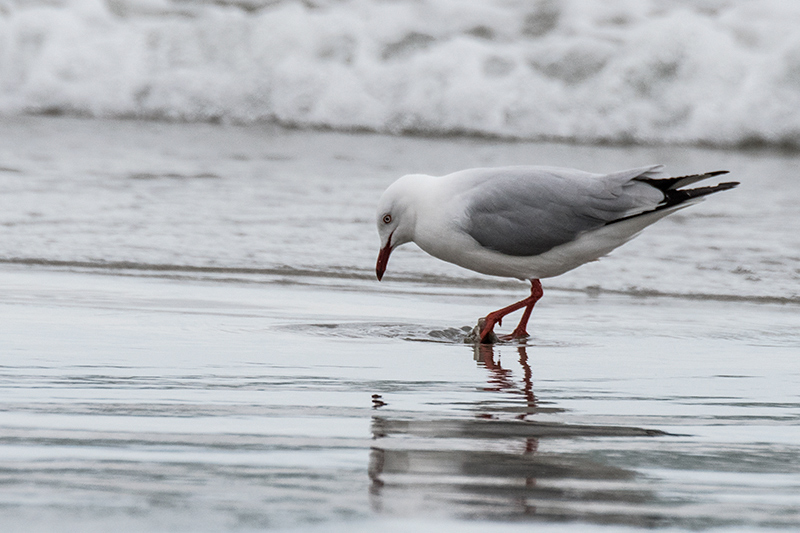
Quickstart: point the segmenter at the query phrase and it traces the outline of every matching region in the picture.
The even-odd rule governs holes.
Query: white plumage
[[[432,256],[484,274],[532,281],[532,295],[518,303],[488,315],[481,339],[486,340],[505,314],[526,306],[526,313],[511,337],[525,337],[527,318],[541,291],[539,279],[556,276],[601,257],[633,238],[647,226],[676,211],[698,202],[706,195],[738,185],[734,182],[692,189],[680,189],[688,184],[720,174],[725,171],[675,178],[658,178],[660,164],[608,174],[594,174],[572,169],[527,166],[462,170],[442,177],[411,175],[400,178],[385,191],[378,204],[377,221],[382,246],[375,272],[381,280],[392,251],[404,243],[413,242]]]

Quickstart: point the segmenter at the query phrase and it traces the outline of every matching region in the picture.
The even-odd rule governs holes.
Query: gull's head
[[[416,202],[420,191],[420,187],[424,185],[424,181],[427,176],[417,175],[408,175],[399,179],[386,189],[379,201],[376,217],[378,232],[380,239],[380,251],[377,262],[376,269],[377,279],[381,280],[386,269],[391,252],[400,245],[410,242],[414,239],[414,233],[416,222]]]

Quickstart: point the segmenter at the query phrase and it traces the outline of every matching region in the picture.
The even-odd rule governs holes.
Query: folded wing
[[[557,246],[573,241],[581,234],[615,222],[682,203],[736,185],[732,183],[689,190],[677,188],[723,173],[719,172],[675,178],[656,178],[662,166],[654,165],[605,175],[591,174],[575,170],[544,167],[514,167],[478,170],[481,175],[473,176],[474,186],[468,191],[466,225],[463,229],[483,247],[511,256],[532,256],[541,254]]]

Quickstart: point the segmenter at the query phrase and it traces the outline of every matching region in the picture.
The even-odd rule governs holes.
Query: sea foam
[[[617,1],[313,0],[221,0],[216,2],[168,0],[4,0],[0,5],[0,113],[66,113],[102,117],[133,117],[177,120],[270,121],[299,126],[435,134],[465,133],[527,139],[559,139],[582,142],[696,143],[725,146],[752,142],[800,146],[800,2],[771,0]]]

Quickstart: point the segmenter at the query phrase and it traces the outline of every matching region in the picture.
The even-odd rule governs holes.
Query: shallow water
[[[678,147],[639,147],[617,148],[453,138],[441,139],[287,130],[264,126],[245,127],[23,117],[4,119],[0,134],[0,192],[2,196],[0,260],[8,264],[53,265],[88,270],[187,273],[230,278],[323,276],[335,283],[342,279],[373,280],[377,241],[373,209],[383,189],[402,174],[417,172],[438,175],[469,167],[538,164],[608,171],[662,162],[673,176],[720,168],[732,171],[725,179],[741,181],[742,185],[665,219],[609,257],[545,283],[545,290],[552,287],[634,294],[663,293],[690,297],[800,302],[800,235],[790,223],[800,218],[800,157],[791,153],[764,150],[744,152]],[[393,255],[385,280],[453,286],[518,287],[520,283],[488,278],[430,258],[410,246]]]
[[[609,148],[493,142],[477,139],[422,139],[220,126],[27,118],[4,121],[0,147],[3,169],[0,284],[0,510],[4,531],[95,530],[145,531],[292,530],[469,530],[468,519],[501,531],[567,525],[577,531],[634,526],[673,529],[798,529],[800,505],[800,320],[797,291],[796,235],[787,224],[797,217],[796,155],[772,152],[730,152],[677,148]],[[744,185],[659,224],[606,259],[545,283],[545,296],[534,312],[527,344],[476,348],[462,340],[477,318],[524,295],[524,285],[465,274],[411,249],[397,251],[383,284],[373,280],[376,240],[371,213],[377,195],[396,175],[423,170],[434,173],[480,164],[526,163],[533,161],[607,170],[657,161],[678,173],[725,167]]]

